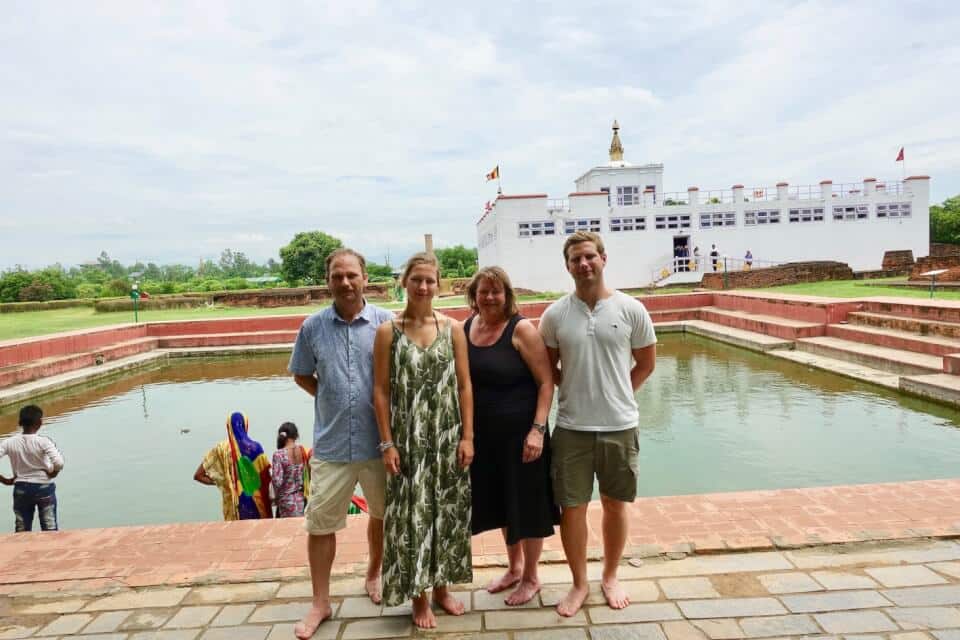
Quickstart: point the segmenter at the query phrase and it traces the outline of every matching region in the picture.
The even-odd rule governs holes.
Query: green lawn
[[[892,278],[890,279],[827,281],[823,282],[786,285],[755,290],[759,291],[844,298],[891,296],[930,299],[929,288],[906,288],[883,286],[876,286],[880,283],[893,281],[902,282],[904,278]],[[947,300],[960,300],[960,290],[936,288],[934,299]]]

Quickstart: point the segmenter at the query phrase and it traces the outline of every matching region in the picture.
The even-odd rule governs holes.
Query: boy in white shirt
[[[63,456],[50,438],[37,434],[42,424],[42,411],[37,405],[28,405],[21,408],[18,420],[23,432],[0,441],[0,458],[9,455],[14,476],[10,479],[0,475],[0,483],[14,486],[13,506],[15,515],[15,532],[32,531],[34,509],[38,512],[40,526],[43,531],[58,531],[56,487],[52,479],[58,475],[64,464]]]

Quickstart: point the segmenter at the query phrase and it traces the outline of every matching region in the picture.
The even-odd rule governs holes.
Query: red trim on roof
[[[699,188],[695,186],[688,187],[687,191],[699,191]]]
[[[876,178],[869,177],[863,179],[863,182],[875,182],[877,181]]]
[[[931,176],[923,175],[918,175],[916,176],[911,176],[904,179],[906,180],[929,180]]]
[[[655,189],[651,188],[645,188],[643,193],[654,193],[655,191]]]
[[[818,184],[822,185],[827,184],[831,184],[833,183],[832,180],[826,179],[828,180],[823,180]]]
[[[744,187],[744,185],[740,184],[736,184],[732,186],[732,189],[743,189]]]
[[[787,182],[779,182],[775,185],[778,187],[785,186],[789,186],[789,183]]]
[[[509,195],[501,195],[503,194],[497,196],[497,200],[518,199],[544,198],[548,198],[547,194],[531,194]]]
[[[603,195],[605,196],[610,194],[608,192],[598,191],[593,192],[577,192],[569,193],[568,196],[569,197],[592,196]]]

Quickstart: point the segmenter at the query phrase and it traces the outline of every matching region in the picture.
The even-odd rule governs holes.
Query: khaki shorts
[[[385,469],[381,459],[348,463],[323,461],[311,458],[310,462],[311,468],[310,495],[304,514],[306,531],[312,535],[326,535],[345,528],[347,512],[358,481],[367,502],[370,516],[382,520],[384,516],[385,500]]]
[[[562,507],[572,507],[588,503],[592,499],[594,479],[596,474],[601,496],[625,502],[634,502],[637,491],[639,436],[636,428],[612,432],[590,432],[556,428],[552,434],[551,447],[552,464],[551,471],[555,501]]]

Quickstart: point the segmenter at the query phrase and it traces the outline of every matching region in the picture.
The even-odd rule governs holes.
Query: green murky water
[[[784,361],[691,336],[664,335],[658,348],[657,370],[639,393],[641,412],[641,495],[661,495],[954,477],[960,468],[960,412]],[[42,401],[47,417],[43,431],[54,439],[66,456],[67,467],[57,480],[62,528],[75,528],[220,519],[218,490],[195,483],[191,478],[205,451],[225,435],[224,421],[231,410],[243,410],[251,418],[251,433],[272,454],[278,424],[291,419],[308,435],[312,429],[312,402],[285,373],[285,355],[209,360],[176,360],[164,367],[140,372],[96,388],[85,389]],[[16,431],[14,407],[0,412],[0,434]],[[9,488],[1,487],[4,502],[0,527],[12,531]],[[0,460],[0,474],[9,475],[9,463]]]

